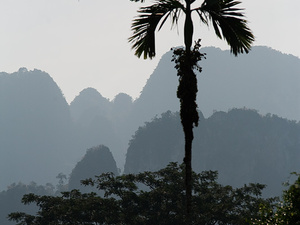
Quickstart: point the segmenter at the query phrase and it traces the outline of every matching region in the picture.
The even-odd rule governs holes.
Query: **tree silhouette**
[[[181,225],[185,223],[185,214],[183,202],[185,198],[184,189],[184,166],[176,163],[170,163],[167,167],[155,172],[148,171],[136,174],[128,174],[116,176],[112,173],[104,173],[98,176],[82,181],[83,185],[91,185],[104,192],[104,196],[102,197],[93,192],[83,194],[76,189],[69,192],[63,192],[59,195],[54,196],[40,195],[32,193],[23,196],[22,201],[25,204],[32,204],[37,205],[39,209],[35,215],[29,214],[22,212],[15,212],[8,215],[9,220],[13,221],[18,225],[101,225],[177,225]],[[238,188],[222,185],[217,182],[218,173],[214,171],[206,171],[199,173],[192,172],[193,192],[192,201],[195,203],[191,215],[193,224],[209,225],[216,224],[220,224],[244,225],[249,224],[250,219],[259,219],[258,214],[260,205],[266,205],[273,202],[273,199],[265,199],[261,198],[261,192],[265,186],[260,184],[251,184]]]
[[[177,96],[180,100],[180,115],[185,137],[185,155],[184,159],[186,176],[185,175],[186,185],[186,193],[187,203],[186,207],[187,219],[187,224],[189,224],[190,213],[191,209],[191,174],[192,170],[191,163],[191,159],[193,135],[193,127],[198,125],[199,116],[198,118],[196,99],[197,91],[197,79],[193,69],[199,69],[201,72],[201,68],[197,66],[197,62],[204,56],[199,53],[200,42],[198,41],[192,50],[193,34],[194,31],[192,17],[192,13],[196,13],[204,24],[213,26],[216,35],[221,39],[225,39],[234,55],[245,52],[248,53],[254,40],[254,36],[248,26],[241,8],[234,8],[241,2],[234,0],[204,0],[200,7],[192,8],[192,4],[200,1],[192,0],[156,0],[152,5],[140,8],[138,17],[134,19],[131,27],[133,33],[129,40],[132,44],[132,48],[135,49],[135,53],[138,57],[151,58],[155,57],[155,31],[161,29],[167,19],[171,19],[172,25],[178,25],[178,21],[181,13],[185,13],[184,34],[184,49],[175,49],[174,54],[177,72],[178,70],[179,82]],[[143,2],[146,0],[130,0],[136,2]]]

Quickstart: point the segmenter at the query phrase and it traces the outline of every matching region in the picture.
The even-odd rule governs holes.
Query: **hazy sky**
[[[161,56],[173,46],[183,45],[181,28],[170,31],[170,24],[166,23],[164,28],[156,34],[157,46],[157,57],[153,60],[145,60],[135,57],[126,39],[131,35],[130,26],[132,20],[141,4],[123,0],[105,1],[99,0],[0,0],[0,71],[15,72],[21,67],[25,67],[30,70],[39,69],[48,72],[62,90],[68,102],[72,101],[81,90],[88,87],[95,87],[104,97],[112,99],[120,92],[125,92],[134,98],[138,97],[147,80],[155,68]],[[241,6],[246,9],[246,14],[250,27],[253,31],[256,38],[255,45],[265,45],[277,50],[300,57],[300,15],[299,11],[300,5],[300,0],[242,0]],[[215,38],[213,30],[195,20],[196,32],[194,38],[202,37],[202,46],[214,46],[227,49],[226,43]],[[148,0],[146,5],[152,2]]]

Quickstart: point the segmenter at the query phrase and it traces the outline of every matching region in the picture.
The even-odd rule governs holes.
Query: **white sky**
[[[62,90],[68,102],[72,101],[81,90],[88,87],[94,87],[105,97],[111,99],[120,92],[125,92],[134,98],[138,97],[147,80],[155,68],[161,56],[172,47],[183,44],[181,28],[170,31],[170,27],[167,22],[164,28],[156,35],[157,47],[157,57],[152,60],[145,60],[135,57],[126,39],[131,35],[130,26],[132,20],[141,4],[123,0],[105,1],[99,0],[0,0],[0,72],[4,71],[9,73],[17,71],[21,66],[31,70],[35,68],[48,72]],[[277,50],[300,57],[300,0],[241,0],[250,26],[256,38],[255,45],[265,45]],[[214,46],[227,49],[226,43],[215,38],[214,31],[199,23],[195,19],[196,33],[194,38],[202,37],[202,46]],[[146,0],[146,5],[153,1]]]

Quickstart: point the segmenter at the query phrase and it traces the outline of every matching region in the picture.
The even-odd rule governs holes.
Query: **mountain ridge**
[[[122,94],[110,101],[104,97],[95,89],[88,88],[80,93],[77,100],[87,94],[79,103],[73,100],[72,104],[68,105],[60,89],[48,73],[38,70],[28,71],[25,67],[12,74],[0,72],[0,129],[1,171],[7,171],[17,152],[24,154],[24,158],[18,156],[20,165],[27,163],[33,172],[30,174],[38,174],[34,169],[34,157],[43,157],[44,163],[39,163],[40,166],[47,165],[51,167],[44,152],[53,160],[65,164],[60,167],[51,168],[53,180],[59,172],[70,171],[84,154],[86,149],[103,144],[109,147],[117,163],[117,167],[122,169],[125,162],[125,157],[129,140],[144,123],[169,110],[175,112],[179,110],[179,102],[176,96],[178,78],[171,59],[172,53],[168,52],[164,55],[145,85],[139,98],[134,101],[126,94]],[[217,48],[207,47],[200,50],[207,53],[206,58],[199,62],[204,71],[198,75],[199,90],[197,103],[205,118],[209,117],[215,111],[227,111],[232,108],[246,108],[258,110],[260,114],[266,115],[268,113],[275,114],[281,117],[299,121],[300,115],[300,98],[298,93],[300,81],[300,59],[294,56],[281,53],[268,47],[254,47],[249,54],[234,57],[227,51],[223,51]],[[9,177],[1,174],[1,181],[7,185],[12,182],[25,181],[31,177],[19,175],[27,172],[12,168]],[[41,177],[37,182],[48,180]]]

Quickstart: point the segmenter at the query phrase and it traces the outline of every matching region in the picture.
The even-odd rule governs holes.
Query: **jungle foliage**
[[[29,194],[24,196],[22,202],[26,204],[34,203],[40,208],[36,215],[31,215],[20,212],[10,213],[9,219],[15,221],[20,225],[65,224],[63,225],[88,224],[126,224],[130,225],[145,224],[184,224],[185,218],[185,203],[184,166],[176,163],[170,163],[167,167],[155,172],[143,172],[135,175],[131,174],[116,176],[112,173],[104,173],[94,179],[88,179],[81,182],[85,185],[89,185],[97,187],[100,190],[104,191],[104,196],[100,196],[95,193],[88,193],[82,194],[77,190],[73,190],[69,192],[62,192],[62,196],[53,196]],[[251,218],[258,219],[259,206],[263,204],[267,205],[271,203],[272,199],[262,199],[260,196],[264,185],[258,184],[252,184],[246,185],[240,188],[234,188],[230,186],[223,186],[217,182],[218,173],[213,171],[206,171],[201,173],[197,173],[193,172],[192,177],[193,188],[192,193],[192,215],[191,213],[192,224],[201,224],[205,225],[214,224],[248,224]]]
[[[259,214],[259,219],[253,219],[253,225],[300,225],[300,174],[291,173],[298,176],[294,184],[290,185],[288,189],[283,192],[282,200],[276,204],[261,204]]]

